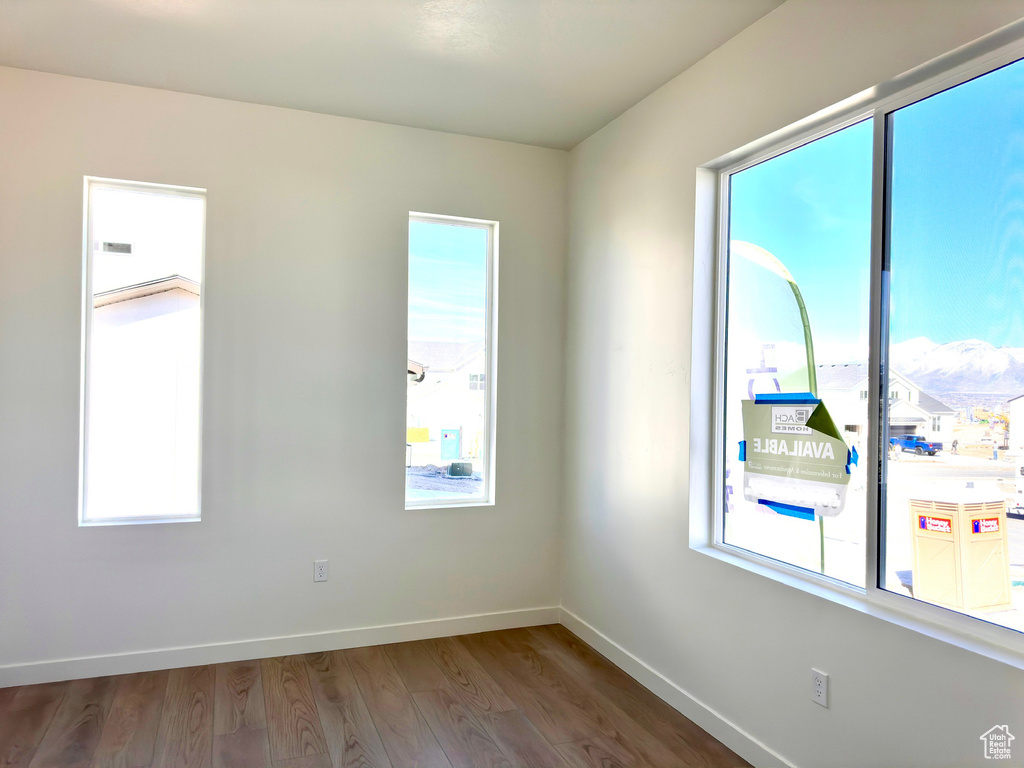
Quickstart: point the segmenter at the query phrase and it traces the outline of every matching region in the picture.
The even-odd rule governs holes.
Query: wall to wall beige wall
[[[558,603],[566,152],[0,67],[0,684],[303,650],[552,619]],[[77,528],[83,176],[88,175],[207,188],[203,474],[203,521],[195,524]],[[447,510],[404,511],[407,219],[410,210],[501,221],[496,506]],[[330,582],[312,582],[312,560],[330,559]],[[394,624],[406,625],[365,632],[345,631]]]
[[[705,515],[706,509],[688,509],[689,439],[693,419],[710,426],[708,413],[689,413],[690,380],[708,373],[690,370],[691,334],[708,330],[691,328],[696,167],[1024,16],[1024,2],[964,2],[949,0],[790,0],[574,149],[570,169],[570,242],[567,320],[566,533],[562,600],[569,624],[758,764],[924,766],[985,764],[979,736],[997,722],[1024,733],[1024,673],[689,550],[688,514]],[[825,710],[810,701],[810,667],[831,673],[831,707]]]

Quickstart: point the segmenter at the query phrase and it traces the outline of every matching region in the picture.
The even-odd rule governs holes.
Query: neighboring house
[[[148,515],[173,514],[196,504],[198,475],[195,469],[175,471],[172,486],[166,486],[167,467],[198,468],[200,372],[200,285],[178,274],[95,294],[91,326],[87,411],[89,460],[88,473],[90,503],[128,517],[134,513],[121,505],[132,500],[144,500]]]
[[[408,382],[411,384],[417,384],[423,382],[425,375],[425,369],[423,365],[410,359],[407,362],[407,372]]]
[[[486,422],[486,362],[484,341],[469,342],[409,341],[409,378],[416,384],[408,391],[408,416],[407,425],[410,429],[425,428],[429,430],[429,445],[414,447],[414,464],[441,463],[439,442],[441,430],[460,430],[461,458],[476,458],[482,454]]]
[[[937,400],[908,379],[897,372],[889,370],[889,435],[916,434],[931,440],[941,441],[947,449],[952,443],[956,411]],[[858,443],[867,432],[867,407],[869,387],[866,364],[817,365],[818,395],[825,403],[834,421],[843,432],[847,442]]]

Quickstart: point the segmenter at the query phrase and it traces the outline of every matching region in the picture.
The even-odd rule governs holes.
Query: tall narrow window
[[[85,252],[83,425],[80,523],[101,524],[199,519],[201,368],[201,299],[205,229],[205,196],[201,190],[87,179],[87,222]]]
[[[720,535],[727,544],[853,584],[864,584],[866,500],[863,475],[856,468],[854,453],[863,450],[860,428],[867,425],[868,315],[871,215],[871,124],[865,120],[730,175],[725,391],[725,507]]]
[[[496,244],[497,224],[493,222],[414,214],[409,218],[408,379],[406,454],[406,506],[446,506],[493,501],[494,463],[494,371]]]

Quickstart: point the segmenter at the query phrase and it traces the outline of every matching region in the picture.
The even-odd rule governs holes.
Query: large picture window
[[[91,524],[193,520],[199,518],[202,289],[205,218],[205,198],[202,191],[158,186],[88,179],[86,212],[82,461],[80,523]]]
[[[411,507],[490,503],[493,499],[494,465],[494,414],[495,258],[497,223],[440,216],[411,215],[409,227],[408,372],[406,458],[406,504]]]
[[[928,81],[821,121],[818,127],[718,170],[720,210],[718,228],[717,396],[718,430],[713,522],[713,545],[756,563],[864,595],[894,609],[1023,651],[1024,612],[1024,203],[1024,62],[1007,51],[935,75]]]

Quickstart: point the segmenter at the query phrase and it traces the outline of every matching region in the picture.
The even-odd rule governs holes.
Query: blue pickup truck
[[[927,441],[923,436],[913,435],[901,435],[890,438],[890,446],[901,451],[912,451],[918,455],[922,455],[926,453],[933,456],[938,452],[942,450],[943,446],[941,442]]]

